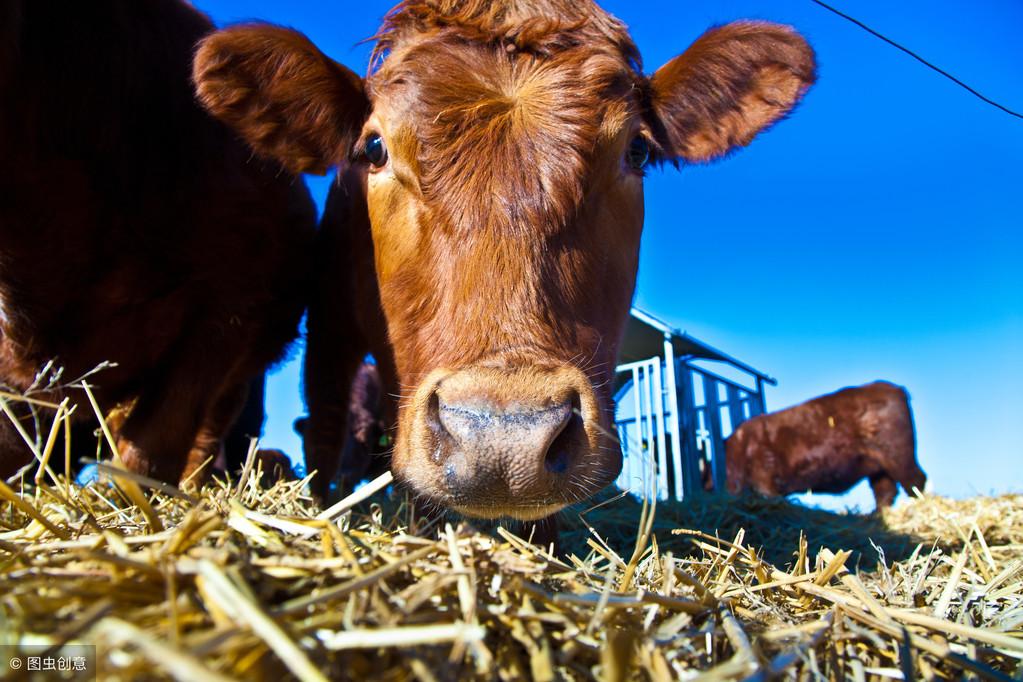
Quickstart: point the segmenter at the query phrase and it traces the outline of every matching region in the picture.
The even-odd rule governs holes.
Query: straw
[[[100,471],[116,480],[82,487],[58,474],[0,484],[0,614],[5,642],[43,645],[53,652],[68,644],[97,644],[100,679],[392,679],[449,680],[900,679],[904,678],[1009,680],[1023,677],[1023,495],[956,500],[930,495],[904,499],[883,514],[829,513],[770,498],[699,496],[683,503],[659,501],[656,506],[610,491],[584,506],[561,513],[563,556],[530,544],[501,525],[440,516],[424,526],[413,500],[386,476],[328,509],[321,510],[301,481],[280,481],[262,488],[253,453],[239,481],[216,481],[189,493],[103,462]],[[55,425],[44,436],[46,445],[60,437],[75,406],[56,407]],[[105,444],[113,449],[115,438],[94,407]]]

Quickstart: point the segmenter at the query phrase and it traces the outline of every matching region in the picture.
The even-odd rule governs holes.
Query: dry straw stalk
[[[106,478],[85,488],[42,471],[41,461],[19,479],[0,484],[0,635],[7,644],[48,644],[52,650],[73,642],[98,645],[101,679],[365,679],[397,680],[496,679],[707,680],[828,679],[1021,679],[1023,669],[1023,496],[954,500],[931,496],[906,501],[882,516],[835,515],[761,497],[717,498],[642,506],[629,497],[608,498],[593,510],[564,512],[565,558],[531,545],[506,528],[477,528],[465,521],[436,522],[421,536],[409,501],[382,480],[373,495],[361,494],[322,512],[305,494],[303,480],[261,488],[258,467],[251,464],[238,482],[218,481],[189,493],[109,467]],[[48,435],[40,452],[54,448]]]

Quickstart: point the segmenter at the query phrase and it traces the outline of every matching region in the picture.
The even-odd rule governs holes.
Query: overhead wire
[[[853,17],[820,0],[809,0],[815,4],[824,8],[854,24],[878,38],[907,54],[926,66],[955,83],[986,103],[999,109],[1008,114],[1017,118],[1023,119],[1023,114],[1015,111],[984,95],[958,78],[948,72],[925,59],[916,53],[875,30]]]

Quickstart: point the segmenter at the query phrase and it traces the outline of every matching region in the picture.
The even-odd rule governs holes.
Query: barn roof
[[[638,308],[632,307],[618,357],[619,363],[627,363],[646,359],[664,353],[664,339],[670,339],[675,356],[724,362],[774,385],[778,384],[774,378],[682,331],[672,328],[669,324]]]

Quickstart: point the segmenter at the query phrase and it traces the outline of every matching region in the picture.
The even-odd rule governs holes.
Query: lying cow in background
[[[864,478],[869,478],[878,509],[891,505],[897,493],[897,483],[908,492],[925,489],[926,477],[916,461],[913,419],[906,390],[889,382],[878,381],[864,386],[847,388],[780,411],[755,417],[741,424],[725,442],[728,491],[734,494],[749,488],[766,495],[785,495],[798,492],[843,493]]]
[[[219,452],[223,437],[245,401],[250,381],[280,356],[296,334],[308,287],[306,275],[315,225],[315,209],[301,181],[270,160],[253,160],[250,149],[196,103],[190,75],[194,44],[213,29],[210,22],[183,0],[131,2],[62,3],[40,0],[6,0],[0,8],[0,383],[21,391],[33,385],[37,371],[50,359],[63,368],[65,380],[81,376],[106,360],[117,364],[90,378],[103,411],[120,404],[134,404],[116,435],[121,456],[137,472],[176,483]],[[29,450],[8,432],[0,438],[0,474],[8,474],[22,464]],[[81,392],[57,390],[35,396],[58,400],[64,392],[80,402],[76,417],[93,418]],[[4,417],[0,429],[12,430]]]
[[[318,171],[340,165],[339,183],[330,196],[344,223],[335,234],[372,244],[377,278],[355,281],[336,267],[323,278],[325,300],[371,283],[380,288],[366,303],[382,308],[402,396],[392,468],[396,477],[425,499],[472,516],[542,519],[610,484],[621,470],[621,451],[613,437],[611,388],[617,352],[635,285],[643,210],[643,175],[649,163],[707,162],[726,155],[787,114],[815,79],[814,52],[790,27],[743,21],[713,29],[651,76],[643,74],[638,51],[623,24],[587,0],[407,0],[391,11],[377,37],[374,71],[365,81],[321,53],[301,33],[261,24],[228,28],[204,40],[195,58],[196,91],[209,110],[239,131],[258,153],[281,160],[291,171]],[[336,322],[348,312],[324,305],[309,321],[309,361],[322,367],[320,394],[309,410],[326,410],[327,418],[311,414],[305,450],[321,473],[336,470],[347,386],[357,365],[350,363],[352,344],[382,336],[372,324],[353,335]]]

